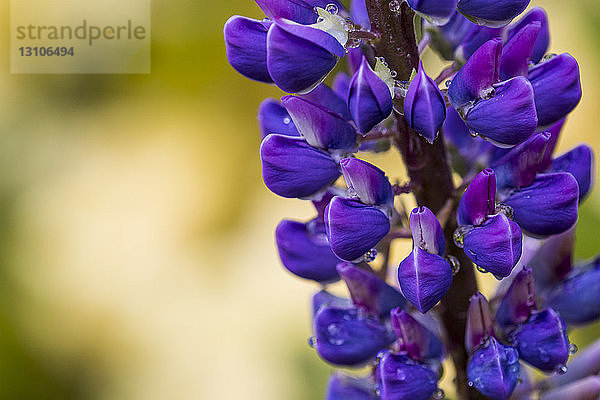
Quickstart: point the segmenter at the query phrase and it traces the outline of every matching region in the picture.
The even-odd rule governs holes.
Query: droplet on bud
[[[451,84],[452,81],[451,80],[447,80],[445,83],[446,88],[448,88]]]
[[[391,11],[396,13],[400,11],[400,2],[397,0],[391,0],[389,4],[389,8]]]
[[[557,367],[555,371],[557,374],[562,375],[566,374],[568,369],[566,365],[561,365]]]
[[[495,213],[498,214],[503,214],[508,218],[512,220],[514,216],[514,211],[512,207],[506,204],[502,203],[498,203],[495,208]]]
[[[307,341],[309,346],[312,348],[315,348],[317,343],[317,340],[315,336],[310,336]]]
[[[573,354],[577,353],[578,349],[578,346],[573,343],[572,342],[569,346],[569,354],[573,355]]]
[[[474,385],[475,384],[471,381],[468,381],[467,384],[469,387],[473,387]]]
[[[447,255],[449,256],[446,256],[446,260],[447,260],[451,267],[452,273],[453,276],[457,275],[460,270],[460,264],[459,260],[455,257],[451,255]]]
[[[375,260],[377,256],[377,251],[374,247],[373,249],[370,249],[363,257],[364,261],[367,262],[371,262]]]
[[[488,100],[494,97],[495,95],[495,90],[492,86],[481,91],[481,98],[484,100]]]
[[[443,390],[438,388],[434,393],[432,397],[432,398],[436,400],[440,400],[445,398],[445,394]]]
[[[332,14],[337,14],[339,10],[336,4],[330,3],[331,4],[327,4],[325,8],[326,11]]]

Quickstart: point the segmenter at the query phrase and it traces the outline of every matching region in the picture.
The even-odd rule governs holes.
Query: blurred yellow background
[[[0,41],[3,55],[0,82],[0,399],[92,399],[96,400],[213,399],[321,399],[329,369],[305,342],[310,335],[309,302],[316,285],[293,278],[280,266],[273,240],[274,227],[282,217],[306,219],[313,214],[308,204],[276,197],[265,188],[260,177],[256,110],[263,97],[281,97],[277,88],[243,79],[226,62],[221,27],[231,14],[263,18],[259,8],[250,0],[213,1],[155,0],[152,5],[152,74],[143,75],[9,75],[9,1],[1,2],[0,16],[4,29]],[[560,152],[585,140],[600,153],[597,119],[600,114],[600,5],[597,0],[564,1],[532,0],[532,5],[548,8],[554,53],[569,51],[580,62],[584,97],[570,119],[560,143]],[[588,258],[598,252],[597,228],[600,221],[600,193],[597,187],[581,209],[577,255]],[[400,169],[398,156],[372,158],[392,174]],[[589,328],[574,342],[582,344],[598,333],[597,326]],[[395,254],[398,262],[405,254]]]

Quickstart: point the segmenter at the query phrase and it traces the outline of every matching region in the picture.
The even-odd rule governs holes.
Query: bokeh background
[[[221,26],[231,14],[263,17],[252,0],[154,0],[152,4],[152,73],[148,75],[10,75],[9,70],[9,0],[2,1],[0,9],[2,59],[0,74],[0,399],[82,399],[105,400],[204,399],[322,399],[329,369],[305,342],[310,335],[309,298],[317,287],[292,277],[279,266],[272,233],[281,217],[306,219],[313,214],[307,203],[278,198],[265,188],[260,177],[256,109],[262,98],[282,96],[276,88],[244,79],[226,63]],[[570,51],[580,62],[584,95],[580,105],[571,116],[559,146],[560,152],[585,140],[600,154],[598,123],[600,108],[600,1],[532,0],[532,4],[546,7],[549,13],[553,52]],[[579,258],[591,257],[599,251],[600,193],[597,186],[581,209],[576,253]],[[403,174],[397,155],[371,158],[394,176]],[[574,334],[580,348],[600,333],[599,325]],[[429,53],[427,68],[433,75],[438,59]],[[403,256],[401,249],[393,255],[398,262]]]

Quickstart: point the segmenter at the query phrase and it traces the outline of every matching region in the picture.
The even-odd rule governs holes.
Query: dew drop
[[[451,84],[452,81],[450,80],[446,80],[445,85],[448,89],[449,88]]]
[[[390,76],[393,78],[396,78],[397,76],[397,72],[395,70],[391,70],[390,72]]]
[[[443,390],[438,388],[434,393],[432,397],[432,398],[436,400],[440,400],[445,398],[445,394]]]
[[[509,348],[506,354],[508,364],[515,364],[517,361],[518,363],[518,354],[517,350],[513,349],[514,348]]]
[[[283,120],[283,122],[285,125],[289,125],[291,122],[291,118],[287,117],[286,116]]]
[[[578,346],[576,344],[572,343],[569,346],[569,354],[573,355],[573,354],[577,353],[578,349]]]
[[[363,260],[366,262],[371,262],[375,260],[377,256],[377,251],[375,248],[372,248],[363,256]]]
[[[495,89],[492,87],[488,87],[490,88],[483,89],[480,94],[482,99],[484,100],[488,100],[494,97],[495,95]]]
[[[397,0],[391,0],[389,4],[389,8],[391,11],[396,13],[400,11],[400,2]]]
[[[460,270],[460,263],[457,258],[451,255],[447,255],[449,256],[446,256],[446,260],[447,260],[451,267],[452,274],[453,276],[457,275]]]
[[[470,136],[475,137],[479,136],[478,135],[478,133],[472,130],[469,130],[469,132]]]
[[[310,336],[307,341],[309,346],[312,348],[315,348],[317,343],[317,340],[315,336]]]
[[[463,225],[465,226],[459,226],[455,231],[453,235],[453,239],[456,246],[460,248],[464,248],[464,239],[465,235],[473,229],[473,227],[468,225]]]
[[[339,10],[337,5],[332,3],[328,4],[327,4],[325,8],[326,11],[332,14],[337,14]]]
[[[560,375],[562,375],[566,374],[568,369],[566,365],[560,365],[556,368],[555,372]]]
[[[338,346],[338,345],[342,345],[345,341],[341,336],[342,336],[343,330],[338,324],[333,323],[328,325],[327,329],[328,335],[329,333],[328,341],[330,344]]]
[[[468,381],[467,385],[470,387],[473,387],[474,385],[475,384],[471,381]]]
[[[496,205],[495,209],[495,213],[498,214],[503,214],[508,218],[512,220],[514,216],[514,211],[512,207],[508,205],[503,203],[500,203]]]

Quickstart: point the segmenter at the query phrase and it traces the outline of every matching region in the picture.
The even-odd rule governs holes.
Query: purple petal
[[[405,297],[420,311],[424,313],[430,310],[446,293],[450,287],[452,280],[452,275],[451,268],[447,261],[439,255],[430,253],[418,247],[414,247],[411,253],[400,263],[398,271],[398,278],[400,286]]]
[[[277,227],[275,235],[281,261],[286,268],[294,274],[303,278],[314,280],[318,282],[329,282],[338,280],[339,278],[336,268],[339,259],[332,253],[324,230],[311,230],[310,225],[294,221],[286,220],[282,220]]]
[[[540,171],[545,171],[549,169],[552,162],[552,156],[560,135],[561,130],[567,118],[563,118],[563,119],[550,126],[546,131],[550,133],[551,136],[549,141],[544,152],[542,160],[540,166]]]
[[[395,288],[389,285],[384,281],[373,274],[363,269],[358,268],[351,263],[341,263],[337,265],[337,271],[348,287],[352,300],[356,306],[364,308],[369,312],[383,317],[389,315],[390,310],[396,307],[404,308],[406,301],[400,292]]]
[[[363,315],[357,308],[339,308],[325,306],[317,313],[314,323],[314,328],[316,339],[316,348],[320,356],[325,360],[333,364],[342,365],[353,365],[365,363],[371,359],[381,350],[391,343],[394,339],[384,326],[374,319]]]
[[[375,384],[369,377],[359,378],[341,373],[342,372],[336,372],[331,375],[329,379],[326,393],[325,400],[377,400],[378,398],[375,393],[376,389]]]
[[[422,62],[419,62],[418,72],[411,82],[404,101],[404,108],[405,118],[410,127],[412,128],[422,136],[430,143],[435,139],[446,117],[446,108],[443,96],[436,83],[430,77],[426,75],[423,69]]]
[[[346,100],[348,97],[348,93],[350,85],[350,77],[346,73],[342,71],[337,73],[333,81],[332,88],[334,92],[343,102],[346,108],[350,120],[351,118],[347,107]]]
[[[283,197],[306,197],[314,194],[333,182],[339,177],[340,173],[338,165],[326,152],[313,148],[301,138],[274,134],[270,134],[263,141],[260,148],[263,180],[268,188],[275,193]]]
[[[495,318],[501,329],[506,330],[524,322],[528,319],[532,311],[536,309],[536,303],[533,273],[530,268],[524,267],[515,277],[508,290],[504,296],[497,310]]]
[[[297,96],[283,96],[282,103],[289,113],[296,127],[300,133],[311,146],[324,149],[351,151],[356,148],[357,134],[353,126],[340,116],[324,107]]]
[[[514,338],[521,359],[543,371],[551,372],[560,367],[565,365],[569,356],[569,342],[566,332],[566,324],[552,308],[547,308],[545,310],[533,313],[528,321],[524,324],[516,332]]]
[[[233,16],[227,20],[224,26],[224,34],[227,57],[233,68],[241,74],[248,78],[259,81],[268,83],[272,83],[273,81],[267,69],[267,32],[271,22],[266,22],[240,16]]]
[[[473,137],[470,133],[468,128],[456,110],[449,105],[446,109],[446,118],[443,125],[444,138],[455,148],[463,159],[461,161],[467,164],[465,169],[471,169],[471,167],[477,163],[487,164],[486,160],[492,150],[497,148],[490,143],[480,138]]]
[[[341,169],[349,189],[354,192],[360,201],[365,204],[378,205],[388,205],[393,204],[394,195],[388,179],[383,171],[375,166],[365,161],[354,158],[346,158],[340,161]]]
[[[453,107],[458,110],[470,103],[484,97],[486,92],[490,90],[494,84],[498,82],[499,78],[499,72],[500,58],[502,50],[502,40],[499,38],[495,38],[486,42],[476,51],[473,54],[453,79],[448,91],[449,100]]]
[[[500,191],[509,188],[518,188],[531,185],[535,178],[537,173],[541,171],[541,165],[546,147],[551,137],[550,132],[543,132],[532,135],[529,139],[513,148],[505,155],[490,166],[495,170],[497,189]]]
[[[557,158],[552,163],[551,170],[555,172],[567,172],[572,174],[578,182],[579,190],[579,202],[581,202],[586,196],[592,186],[594,167],[594,157],[592,149],[588,146],[584,144],[577,147]]]
[[[520,77],[515,77],[494,86],[495,94],[491,99],[478,101],[466,114],[465,122],[471,131],[475,132],[499,146],[510,147],[523,142],[533,134],[538,124],[533,88],[527,79]]]
[[[465,340],[465,345],[468,352],[472,352],[489,341],[490,339],[495,337],[494,333],[493,322],[489,304],[486,299],[481,293],[477,292],[470,298],[470,302],[467,314],[467,318]]]
[[[535,95],[535,103],[539,122],[539,126],[544,127],[554,123],[563,118],[576,107],[580,100],[582,95],[581,88],[579,68],[576,60],[569,53],[563,53],[540,63],[533,67],[529,71],[529,79],[533,87]]]
[[[292,93],[308,91],[322,80],[336,65],[339,57],[343,57],[345,53],[343,46],[331,35],[321,30],[304,25],[299,25],[280,20],[276,20],[271,26],[267,35],[267,66],[269,73],[276,85],[285,91]]]
[[[501,39],[505,28],[492,28],[484,26],[475,25],[466,36],[456,51],[456,58],[465,63],[474,53],[478,49],[485,43],[490,40],[496,38]]]
[[[332,249],[335,254],[343,260],[352,261],[357,259],[363,255],[377,244],[389,232],[390,226],[389,218],[381,211],[373,206],[365,205],[356,201],[335,196],[330,202],[326,210],[325,217],[328,237]]]
[[[521,18],[515,24],[511,25],[507,31],[507,41],[510,41],[514,35],[524,27],[532,22],[540,22],[541,28],[537,36],[533,49],[533,53],[531,57],[532,62],[537,63],[542,59],[548,48],[550,39],[548,23],[546,12],[541,7],[535,7],[531,9]]]
[[[360,66],[352,78],[348,95],[348,106],[353,119],[356,123],[360,132],[364,134],[368,132],[376,125],[389,116],[392,110],[392,99],[389,88],[383,80],[376,75],[369,65],[364,55]]]
[[[564,386],[549,391],[544,393],[540,396],[540,400],[562,400],[566,399],[573,400],[590,400],[597,399],[600,395],[600,377],[596,376],[590,376],[585,378]]]
[[[570,324],[584,324],[592,322],[600,318],[600,258],[597,258],[586,266],[576,268],[573,273],[551,291],[548,295],[547,304],[558,312]]]
[[[283,105],[277,100],[271,98],[267,98],[260,104],[257,116],[262,139],[271,133],[275,133],[290,136],[300,136],[300,135],[289,114]]]
[[[498,214],[491,217],[479,226],[475,227],[464,236],[464,250],[466,255],[479,267],[496,276],[505,277],[509,275],[521,256],[522,248],[522,236],[519,225],[509,219],[503,214]]]
[[[294,21],[301,24],[312,24],[316,22],[318,16],[314,9],[317,7],[325,8],[329,4],[335,4],[339,10],[343,10],[343,6],[336,0],[292,0],[255,0],[259,6],[267,16],[272,19],[277,18],[283,18]]]
[[[508,40],[503,49],[500,68],[500,78],[505,80],[515,76],[523,76],[527,77],[532,55],[537,37],[541,29],[541,23],[538,21],[534,21],[524,26]]]
[[[504,202],[513,208],[515,220],[525,232],[537,236],[545,236],[557,234],[566,231],[577,221],[578,199],[579,191],[576,179],[570,173],[552,173],[548,174],[539,174],[531,186],[519,190],[511,194]]]
[[[449,18],[454,14],[457,3],[458,0],[407,0],[407,2],[411,8],[418,12],[427,16],[442,19]]]
[[[460,201],[458,208],[458,221],[459,225],[479,225],[483,223],[488,216],[495,213],[496,180],[494,170],[487,168],[480,172],[473,180],[466,190]]]
[[[443,347],[439,338],[432,332],[420,323],[409,314],[398,307],[391,312],[391,319],[394,330],[398,339],[398,343],[401,351],[405,351],[412,359],[417,360],[440,359],[443,355]]]
[[[547,387],[560,387],[572,382],[577,381],[591,375],[598,375],[600,372],[600,339],[597,339],[578,353],[569,363],[567,372],[564,374],[556,374],[549,377],[543,384]]]
[[[354,48],[349,48],[346,57],[345,56],[348,69],[353,75],[360,67],[362,60],[364,56],[361,47],[356,47]],[[346,99],[348,98],[346,95]],[[345,94],[348,95],[348,93]]]
[[[540,293],[554,286],[565,278],[573,268],[573,251],[575,239],[575,227],[572,228],[558,235],[554,235],[547,239],[528,264],[533,270],[536,288]]]
[[[471,19],[478,24],[496,27],[507,25],[514,18],[523,12],[531,0],[459,0],[457,8],[460,12]]]
[[[509,398],[516,386],[520,376],[520,368],[518,360],[518,354],[515,348],[500,344],[496,339],[492,337],[487,345],[474,353],[470,359],[467,368],[468,379],[479,392],[493,400],[504,400]]]
[[[331,199],[337,194],[342,193],[340,188],[331,187],[323,193],[322,196],[317,196],[311,200],[318,214],[316,219],[320,222],[324,223],[324,218],[325,210]]]
[[[387,352],[382,358],[379,363],[377,373],[379,384],[380,395],[382,400],[395,400],[400,399],[423,400],[429,400],[437,388],[437,374],[426,366],[412,360],[405,355],[401,354],[396,354]]]
[[[327,306],[332,306],[340,308],[352,308],[352,303],[349,299],[336,296],[327,291],[328,290],[323,289],[318,292],[313,296],[312,301],[313,319],[320,309]]]
[[[430,46],[446,60],[454,60],[455,51],[459,45],[472,30],[478,26],[467,20],[461,13],[455,12],[446,24],[441,26],[431,24],[424,20],[423,25],[424,29],[430,34]],[[478,47],[483,43],[479,43]]]
[[[352,19],[353,23],[360,26],[362,30],[370,30],[371,26],[366,6],[365,0],[351,0],[350,5],[350,12]]]
[[[346,120],[352,120],[346,103],[347,94],[347,90],[341,95],[336,92],[325,84],[318,84],[311,92],[298,96],[313,103],[317,104],[339,115]],[[337,73],[336,78],[345,74],[341,73]]]
[[[426,251],[433,254],[443,255],[445,252],[445,240],[443,231],[441,226],[435,215],[430,209],[424,206],[420,206],[415,208],[411,211],[409,223],[413,239],[414,246],[417,246]]]

